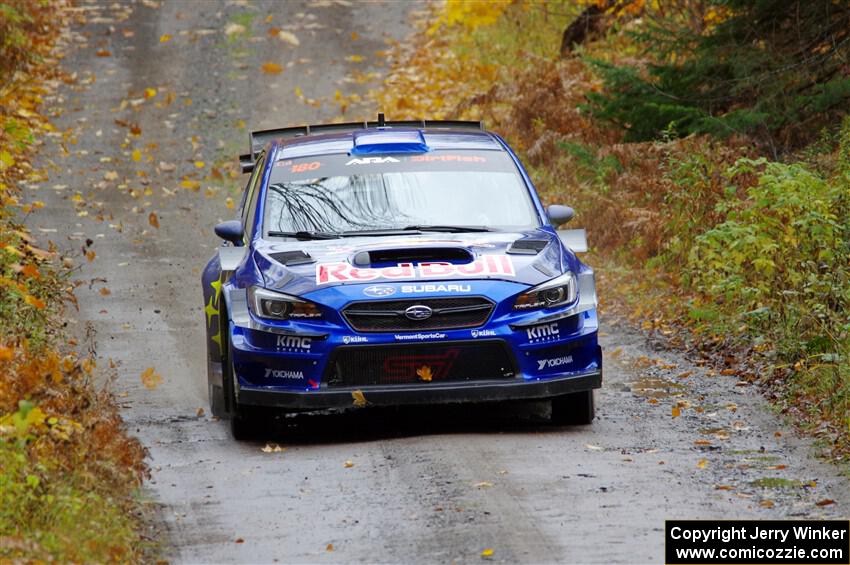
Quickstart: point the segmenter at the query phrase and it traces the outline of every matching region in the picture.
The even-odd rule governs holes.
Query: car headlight
[[[577,296],[577,280],[575,274],[571,271],[539,285],[517,296],[513,310],[532,310],[558,307],[573,303]]]
[[[317,319],[323,317],[316,304],[288,295],[272,291],[257,286],[253,286],[248,289],[248,303],[254,314],[262,318],[283,320]]]

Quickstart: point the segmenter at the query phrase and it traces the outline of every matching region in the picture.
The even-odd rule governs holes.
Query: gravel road
[[[606,381],[598,396],[598,419],[588,428],[554,428],[545,424],[547,406],[538,404],[362,411],[293,417],[271,437],[251,444],[232,441],[227,424],[208,417],[200,271],[218,244],[211,227],[234,214],[225,204],[242,179],[223,183],[211,177],[213,164],[244,151],[248,129],[327,120],[340,114],[335,104],[310,105],[309,100],[364,92],[371,84],[345,78],[355,72],[382,72],[378,51],[409,33],[410,4],[335,2],[141,2],[122,4],[78,4],[79,20],[67,45],[63,68],[77,80],[46,101],[58,129],[39,153],[50,179],[28,187],[30,198],[44,200],[48,207],[28,220],[33,232],[75,258],[80,312],[68,312],[74,333],[92,336],[103,368],[113,359],[119,376],[113,387],[122,397],[129,426],[149,448],[152,476],[145,493],[159,508],[165,557],[176,562],[480,562],[482,549],[491,548],[496,562],[662,563],[664,518],[850,517],[850,488],[839,470],[812,457],[813,449],[773,415],[756,390],[652,344],[625,324],[603,317]],[[154,390],[145,387],[139,375],[152,366],[163,380]],[[263,63],[279,64],[283,72],[263,72]],[[270,35],[272,26],[296,36],[298,46],[285,34]],[[262,451],[269,441],[283,449]]]

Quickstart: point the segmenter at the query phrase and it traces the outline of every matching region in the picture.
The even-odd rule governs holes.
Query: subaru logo
[[[415,305],[411,306],[405,310],[404,314],[408,319],[420,321],[425,320],[431,317],[433,312],[431,308],[425,305]]]
[[[390,286],[382,285],[373,285],[367,287],[363,289],[363,293],[368,296],[375,297],[382,297],[389,296],[395,293],[395,288]]]

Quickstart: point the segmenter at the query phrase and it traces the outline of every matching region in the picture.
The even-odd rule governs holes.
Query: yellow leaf
[[[279,64],[271,62],[263,63],[261,67],[263,72],[269,74],[280,74],[283,70]]]
[[[203,161],[195,161],[194,164],[196,168],[204,168],[205,164],[205,162]]]
[[[149,99],[155,97],[157,94],[157,90],[149,87],[144,90],[144,95],[143,95],[145,99]]]
[[[293,33],[286,31],[279,31],[277,34],[277,38],[293,46],[297,46],[300,45],[300,41],[298,39]]]
[[[197,192],[200,188],[200,183],[201,182],[189,179],[185,179],[181,181],[180,186],[183,188],[189,189]]]
[[[364,57],[361,55],[354,54],[356,55],[351,55],[346,57],[345,59],[350,62],[358,63],[364,61]]]
[[[431,382],[433,377],[431,369],[429,365],[423,365],[422,367],[416,370],[416,374],[422,381],[427,382]]]
[[[297,86],[294,88],[294,92],[297,97],[302,98],[303,98],[303,93],[302,89],[298,86]]]
[[[367,401],[362,391],[358,390],[353,390],[351,394],[353,401],[353,405],[357,407],[361,407],[366,405]]]
[[[671,412],[671,416],[674,418],[679,417],[681,413],[681,411],[678,405],[674,405],[672,408]]]
[[[154,212],[150,212],[148,219],[149,219],[149,224],[153,227],[158,229],[160,226],[157,214]]]
[[[347,468],[351,468],[355,465],[354,464],[351,460],[346,460],[344,463],[344,467]]]
[[[162,382],[162,377],[155,371],[153,367],[149,367],[141,373],[141,380],[144,385],[147,389],[152,390],[156,389]]]
[[[700,459],[697,464],[697,467],[700,469],[705,469],[708,463],[708,460],[706,459]]]
[[[171,38],[171,35],[167,34],[164,34],[160,36],[159,41],[162,43],[168,42]]]
[[[131,156],[133,161],[138,162],[140,161],[142,157],[141,152],[140,150],[136,149],[134,151],[133,149]]]
[[[85,254],[88,261],[91,262],[96,258],[96,254],[94,250],[90,250],[85,253]]]
[[[486,548],[480,554],[482,558],[489,558],[493,556],[494,554],[494,550],[490,548]]]
[[[45,205],[46,204],[42,201],[37,200],[32,202],[32,207],[35,209],[42,209]]]
[[[46,307],[45,302],[31,295],[27,294],[24,297],[24,301],[29,305],[37,309],[43,309]]]
[[[233,200],[231,197],[227,197],[225,201],[225,204],[228,209],[234,209],[235,205]]]

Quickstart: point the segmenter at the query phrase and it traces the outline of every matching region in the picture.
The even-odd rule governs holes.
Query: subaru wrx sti
[[[255,433],[259,414],[368,406],[539,399],[552,400],[552,421],[587,425],[594,417],[594,390],[602,385],[602,355],[597,339],[597,303],[593,270],[575,256],[585,250],[584,230],[557,230],[575,215],[569,206],[543,206],[522,164],[503,140],[474,122],[440,121],[386,121],[380,114],[377,122],[318,125],[252,132],[249,154],[240,157],[243,171],[251,174],[243,195],[239,218],[216,225],[215,233],[225,241],[209,262],[202,276],[206,321],[209,395],[213,415],[230,418],[235,438]]]

